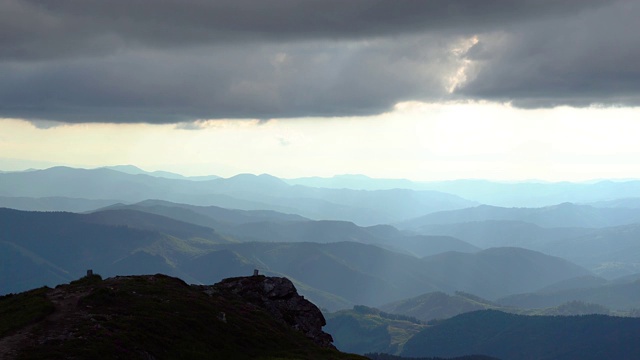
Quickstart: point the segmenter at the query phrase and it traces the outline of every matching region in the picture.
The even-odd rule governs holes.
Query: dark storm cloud
[[[61,0],[57,1],[0,0],[0,116],[75,122],[135,122],[168,123],[211,118],[259,118],[364,115],[390,110],[396,102],[412,100],[435,101],[452,98],[448,90],[465,63],[468,82],[458,84],[453,97],[511,101],[520,106],[546,106],[562,104],[618,103],[635,104],[638,98],[637,27],[634,20],[639,14],[637,1],[465,0],[430,1],[298,0],[251,1]],[[465,54],[465,44],[475,35],[479,42]]]
[[[369,0],[271,0],[267,1],[247,0],[177,0],[167,1],[145,0],[2,0],[0,12],[0,58],[34,59],[83,54],[102,54],[133,47],[179,47],[227,43],[324,39],[343,39],[366,38],[435,30],[449,30],[459,32],[477,31],[540,16],[559,16],[592,6],[606,4],[604,0],[571,0],[567,1],[547,0],[494,0],[488,1],[466,0],[438,0],[434,1],[394,0],[373,1]]]
[[[141,121],[159,123],[181,122],[196,119],[219,118],[260,118],[293,117],[309,115],[324,116],[364,115],[379,113],[391,108],[399,98],[423,97],[434,98],[441,94],[443,85],[438,74],[455,71],[455,62],[444,59],[448,56],[448,46],[439,39],[426,39],[421,37],[401,42],[380,40],[370,44],[332,43],[301,43],[296,45],[227,47],[222,52],[217,49],[198,49],[187,52],[144,51],[105,58],[49,61],[32,67],[21,64],[0,65],[0,97],[4,116],[75,122],[120,122]],[[436,57],[447,61],[431,63]]]
[[[472,80],[460,88],[457,93],[463,96],[512,102],[516,106],[532,108],[564,105],[581,106],[600,104],[640,105],[640,41],[638,19],[640,12],[640,1],[617,2],[607,7],[591,10],[560,21],[545,19],[510,27],[502,32],[481,36],[479,42],[467,53],[467,58],[475,62],[470,71]]]

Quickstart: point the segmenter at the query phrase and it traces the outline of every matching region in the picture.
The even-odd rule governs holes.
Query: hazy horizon
[[[91,167],[76,166],[65,164],[53,164],[48,166],[24,168],[7,170],[8,169],[0,169],[0,172],[10,173],[11,172],[21,172],[47,170],[52,168],[61,167],[76,169],[92,170],[106,168],[111,170],[127,172],[122,169],[117,169],[117,167],[133,167],[153,176],[153,173],[168,173],[178,175],[187,178],[199,178],[214,177],[226,179],[243,175],[252,175],[256,176],[267,175],[273,176],[285,180],[308,179],[326,179],[347,178],[352,177],[355,179],[363,177],[374,180],[389,180],[393,181],[397,180],[402,181],[406,180],[412,182],[418,183],[441,182],[470,181],[484,181],[507,184],[512,183],[561,183],[566,182],[579,184],[580,183],[589,184],[604,181],[622,182],[629,181],[638,181],[640,178],[597,178],[571,181],[567,180],[562,180],[552,181],[534,178],[528,179],[501,179],[479,178],[457,178],[434,180],[419,180],[407,178],[379,177],[375,177],[360,173],[344,173],[322,176],[280,177],[270,173],[264,173],[242,172],[225,176],[221,176],[214,173],[207,173],[188,175],[188,174],[172,171],[168,171],[162,168],[158,168],[150,169],[141,167],[134,164],[113,164]]]

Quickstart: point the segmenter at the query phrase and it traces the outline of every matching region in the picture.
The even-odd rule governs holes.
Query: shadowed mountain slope
[[[7,252],[3,254],[8,260],[2,262],[0,294],[27,290],[36,282],[37,286],[52,285],[78,277],[88,269],[94,269],[108,275],[136,272],[152,267],[147,263],[127,260],[129,256],[140,257],[140,250],[153,255],[147,259],[164,265],[154,271],[166,270],[173,274],[192,280],[176,268],[176,262],[212,248],[214,244],[230,242],[209,228],[197,226],[141,212],[121,212],[113,211],[88,215],[60,212],[29,212],[0,208],[0,243]]]
[[[632,281],[621,283],[607,283],[602,285],[565,289],[554,291],[546,290],[537,292],[512,295],[496,300],[496,302],[506,306],[513,306],[523,308],[540,308],[556,306],[574,300],[601,305],[611,309],[622,310],[640,309],[640,280],[632,280]]]
[[[501,306],[497,304],[473,295],[461,292],[457,292],[452,295],[441,292],[431,292],[412,298],[398,301],[381,306],[380,309],[389,313],[396,314],[400,314],[414,317],[422,321],[429,321],[435,319],[445,319],[467,312],[489,309],[499,309]]]
[[[32,259],[50,264],[75,277],[90,268],[107,275],[145,273],[163,271],[191,282],[208,283],[217,281],[225,277],[250,273],[254,267],[268,274],[289,277],[308,295],[322,306],[332,309],[354,304],[377,305],[433,291],[467,291],[491,298],[532,291],[569,278],[589,274],[587,271],[560,259],[521,249],[492,249],[473,254],[450,252],[421,258],[384,249],[378,246],[354,242],[318,243],[305,242],[285,243],[252,242],[248,243],[233,243],[210,228],[181,222],[157,215],[129,210],[111,210],[89,214],[25,212],[0,208],[1,241],[34,255]],[[24,290],[24,285],[14,284],[12,288],[2,288],[3,292]],[[380,233],[390,232],[386,227],[375,227]]]
[[[106,210],[84,215],[83,220],[87,222],[106,225],[121,226],[144,230],[156,231],[183,239],[200,238],[218,242],[228,242],[229,240],[224,238],[208,227],[191,224],[163,216],[140,211],[130,210]]]
[[[602,315],[591,315],[564,317],[560,316],[527,316],[510,314],[493,310],[485,310],[463,314],[443,321],[423,330],[408,341],[405,345],[402,355],[415,357],[426,356],[453,357],[472,353],[489,355],[504,359],[552,359],[556,360],[593,359],[631,359],[640,357],[640,319],[613,317]]]
[[[593,229],[581,228],[545,228],[529,223],[518,221],[499,221],[492,220],[488,221],[423,226],[421,230],[426,234],[452,236],[482,248],[506,246],[517,246],[564,258],[589,269],[600,276],[611,279],[640,272],[640,244],[637,240],[640,236],[640,224],[632,224]]]
[[[422,226],[418,232],[428,235],[445,235],[457,238],[481,248],[515,246],[540,251],[547,248],[547,244],[573,237],[590,233],[597,229],[587,228],[571,228],[567,227],[555,228],[546,228],[525,221],[509,220],[486,220],[482,221],[474,221],[446,224],[435,224]]]
[[[523,315],[573,315],[604,314],[608,315],[612,313],[608,308],[601,305],[574,300],[547,307],[525,308],[505,305],[490,301],[468,293],[456,292],[452,295],[439,292],[432,292],[384,305],[379,308],[390,313],[413,317],[425,322],[450,318],[468,312],[491,309],[511,313]],[[630,315],[626,311],[624,315]]]
[[[613,279],[618,277],[640,273],[640,230],[640,223],[597,229],[588,233],[578,235],[548,244],[544,252],[565,258],[593,270],[597,274],[608,279]]]
[[[427,326],[416,319],[405,316],[389,314],[374,308],[363,306],[354,306],[353,309],[339,311],[334,313],[326,314],[327,322],[326,330],[331,333],[334,339],[334,343],[338,349],[346,352],[362,354],[370,352],[378,352],[394,354],[400,352],[405,342],[419,331]]]
[[[233,251],[247,261],[266,271],[283,274],[315,288],[341,296],[355,304],[378,305],[432,291],[452,292],[457,290],[476,293],[487,298],[496,298],[503,294],[518,292],[520,288],[535,289],[570,278],[590,274],[587,270],[561,259],[535,252],[516,248],[490,249],[474,254],[468,254],[451,252],[432,256],[422,259],[385,250],[380,247],[350,242],[324,244],[312,243],[248,243],[221,245],[216,246]]]
[[[444,280],[450,288],[475,294],[485,298],[494,299],[499,297],[498,293],[511,292],[518,292],[518,288],[540,288],[559,281],[579,276],[592,275],[587,270],[566,260],[526,249],[506,248],[493,248],[471,254],[452,252],[435,255],[424,259],[424,271],[434,278]]]

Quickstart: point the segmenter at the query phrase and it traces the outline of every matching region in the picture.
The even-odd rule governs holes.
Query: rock
[[[229,292],[237,295],[249,302],[265,310],[277,320],[299,331],[322,347],[335,349],[331,335],[322,331],[322,327],[326,325],[326,321],[320,310],[312,303],[299,294],[291,281],[283,277],[268,277],[260,275],[248,277],[227,278],[203,291],[222,293]]]

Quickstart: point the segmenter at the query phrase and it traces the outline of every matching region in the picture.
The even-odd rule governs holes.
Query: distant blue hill
[[[62,197],[92,199],[111,199],[124,203],[133,203],[153,199],[203,206],[215,206],[245,210],[271,210],[299,215],[316,220],[346,220],[362,225],[374,225],[400,221],[436,211],[458,209],[478,204],[457,196],[435,191],[391,190],[369,191],[317,188],[290,185],[275,177],[266,174],[260,175],[242,174],[226,179],[221,178],[210,180],[196,181],[158,177],[145,174],[131,174],[105,168],[95,169],[77,169],[66,167],[55,167],[44,170],[0,174],[0,196],[41,198],[46,197]]]
[[[402,188],[406,189],[439,191],[457,195],[466,199],[489,205],[508,207],[542,207],[566,202],[585,203],[608,201],[633,197],[640,197],[640,180],[620,180],[616,181],[602,180],[587,182],[548,182],[535,180],[527,181],[493,181],[477,179],[466,179],[442,181],[412,181],[404,179],[382,179],[372,178],[362,175],[340,175],[328,178],[312,177],[285,180],[290,184],[331,188],[344,188],[362,190],[376,190]]]

